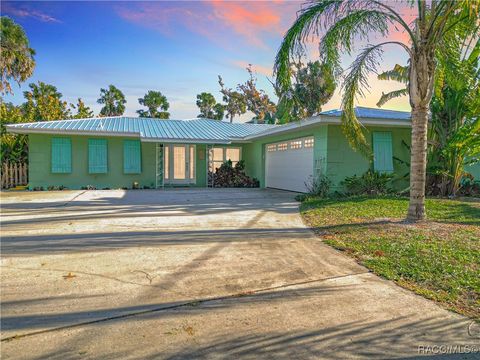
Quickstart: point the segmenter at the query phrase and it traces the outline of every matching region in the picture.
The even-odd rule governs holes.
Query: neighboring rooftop
[[[389,110],[376,108],[360,107],[355,107],[355,113],[358,118],[374,118],[383,119],[406,120],[410,120],[411,116],[411,112],[405,111]],[[340,117],[343,112],[339,109],[321,112],[320,115]]]

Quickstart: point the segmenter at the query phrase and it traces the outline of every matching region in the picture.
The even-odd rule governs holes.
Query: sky
[[[136,116],[136,110],[142,108],[137,101],[149,90],[161,91],[169,99],[171,119],[189,119],[197,116],[196,95],[204,91],[210,92],[220,101],[218,75],[221,75],[227,87],[233,88],[247,79],[246,65],[252,64],[258,79],[258,87],[263,89],[275,100],[274,92],[271,84],[273,63],[284,34],[293,23],[303,1],[159,1],[151,2],[129,1],[33,1],[2,1],[1,13],[12,18],[24,28],[35,52],[36,67],[32,77],[19,87],[13,86],[14,94],[5,96],[5,100],[18,104],[23,102],[23,93],[31,82],[42,81],[56,86],[66,101],[74,103],[80,96],[97,114],[102,106],[96,103],[101,89],[113,84],[125,94],[127,101],[125,115]],[[359,98],[356,105],[374,107],[382,92],[400,88],[400,83],[379,81],[373,73],[370,79],[371,88],[364,98]],[[399,46],[386,48],[380,70],[388,70],[398,63],[407,64],[407,56]],[[403,98],[388,103],[384,108],[399,110],[409,110],[408,98]],[[341,85],[331,99],[322,110],[340,108]],[[308,61],[318,60],[319,55],[315,41],[309,50]],[[404,34],[392,28],[391,39],[405,38]],[[353,57],[343,56],[343,66],[346,70]],[[246,114],[236,121],[248,121],[252,114]],[[366,44],[360,41],[356,45],[357,53]]]

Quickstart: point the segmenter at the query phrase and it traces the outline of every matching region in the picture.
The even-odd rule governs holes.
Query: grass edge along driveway
[[[328,244],[346,253],[375,273],[440,304],[446,308],[480,321],[480,199],[465,201],[427,198],[426,205],[428,220],[417,224],[405,223],[404,218],[408,205],[408,199],[397,197],[360,197],[333,199],[314,198],[308,198],[301,204],[300,211],[305,222]]]

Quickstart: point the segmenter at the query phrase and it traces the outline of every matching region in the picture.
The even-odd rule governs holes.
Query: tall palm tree
[[[340,54],[344,52],[351,54],[355,39],[369,40],[372,35],[387,36],[391,26],[404,31],[408,37],[408,41],[389,40],[365,47],[353,62],[345,79],[342,103],[342,121],[344,132],[353,147],[365,153],[370,152],[360,124],[354,113],[354,103],[357,96],[363,94],[368,85],[368,73],[377,70],[383,47],[390,45],[398,46],[408,54],[410,67],[409,72],[409,95],[412,114],[411,168],[410,173],[410,199],[407,220],[421,220],[425,218],[425,193],[427,134],[429,107],[433,93],[435,69],[435,51],[445,44],[446,34],[458,27],[478,21],[479,5],[480,0],[407,0],[394,3],[376,0],[318,0],[308,2],[300,11],[296,20],[286,34],[277,55],[274,68],[276,76],[277,85],[287,91],[291,86],[290,62],[292,58],[302,52],[311,35],[319,35],[323,32],[320,41],[320,52],[324,60],[340,72]],[[400,12],[398,4],[416,11],[416,20],[409,24]],[[457,20],[447,23],[453,16]],[[471,36],[478,36],[478,32]]]

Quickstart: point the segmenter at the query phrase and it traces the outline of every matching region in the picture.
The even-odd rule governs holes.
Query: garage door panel
[[[304,147],[305,138],[288,141],[289,145],[285,150],[266,151],[266,186],[268,187],[294,191],[303,192],[307,191],[305,184],[313,176],[313,146],[308,147]],[[296,141],[298,146],[298,140],[301,140],[301,148],[292,149],[290,143]],[[284,141],[278,144],[285,144]],[[282,145],[282,149],[286,148]]]

